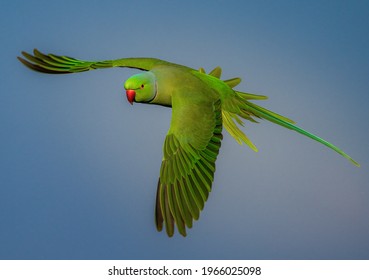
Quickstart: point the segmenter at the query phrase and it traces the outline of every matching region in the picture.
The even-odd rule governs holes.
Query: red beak
[[[126,90],[126,93],[127,99],[132,106],[133,104],[134,100],[135,102],[135,98],[136,92],[133,90]]]

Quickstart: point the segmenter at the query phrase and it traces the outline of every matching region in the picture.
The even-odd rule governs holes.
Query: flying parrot
[[[239,77],[226,80],[220,80],[222,70],[219,66],[207,74],[203,68],[197,70],[177,64],[154,58],[126,58],[102,61],[84,61],[65,56],[61,56],[50,54],[46,55],[35,49],[32,55],[22,51],[23,58],[17,57],[24,65],[35,71],[51,74],[60,74],[75,73],[102,68],[119,67],[135,68],[144,71],[129,78],[124,84],[127,98],[129,103],[143,103],[160,105],[172,108],[172,116],[169,130],[166,136],[163,147],[163,156],[157,188],[155,215],[155,222],[158,231],[162,231],[164,225],[168,236],[173,237],[175,226],[181,235],[186,236],[186,228],[192,228],[194,219],[197,221],[211,190],[215,169],[215,164],[221,144],[223,126],[239,144],[246,143],[252,150],[257,151],[256,147],[240,129],[237,125],[243,126],[243,119],[256,123],[256,119],[264,119],[297,132],[321,143],[332,149],[358,166],[360,165],[340,149],[329,142],[296,126],[292,120],[250,102],[250,100],[265,100],[266,96],[242,92],[232,89],[242,81]]]

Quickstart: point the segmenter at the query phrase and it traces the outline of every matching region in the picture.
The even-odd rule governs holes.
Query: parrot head
[[[133,102],[140,102],[147,103],[151,101],[155,98],[156,94],[156,82],[155,75],[150,72],[146,72],[134,75],[127,79],[124,85],[125,90],[126,88],[126,93],[128,101],[133,105]]]

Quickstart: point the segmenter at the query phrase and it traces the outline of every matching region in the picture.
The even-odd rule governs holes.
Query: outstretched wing
[[[164,153],[158,185],[155,216],[157,229],[161,231],[164,223],[168,236],[173,236],[175,224],[181,235],[186,236],[186,227],[191,228],[193,220],[197,220],[211,189],[215,168],[215,163],[221,143],[222,136],[221,132],[222,128],[221,109],[220,100],[212,99],[207,92],[198,92],[190,94],[175,92],[172,98],[172,118],[170,128],[165,140],[163,148]]]
[[[35,49],[32,55],[26,52],[22,52],[23,57],[17,57],[24,65],[33,70],[44,73],[55,74],[77,73],[101,68],[122,67],[134,68],[142,70],[150,70],[156,66],[161,65],[173,65],[172,63],[162,60],[154,58],[125,58],[113,60],[97,61],[85,61],[76,59],[66,56],[60,56],[52,54],[44,54]]]

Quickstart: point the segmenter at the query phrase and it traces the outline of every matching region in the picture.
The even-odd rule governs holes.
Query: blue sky
[[[369,35],[369,3],[365,1],[200,1],[82,1],[7,1],[2,2],[0,13],[1,44],[0,107],[0,259],[369,259],[369,125]],[[270,99],[259,104],[292,118],[302,127],[334,143],[363,165],[359,169],[334,152],[307,138],[265,121],[258,124],[247,123],[244,130],[259,149],[258,153],[238,144],[225,132],[212,191],[204,210],[186,238],[176,235],[170,239],[163,233],[157,233],[153,221],[156,186],[162,155],[162,144],[169,126],[171,109],[139,104],[132,106],[125,100],[123,82],[138,70],[128,69],[109,69],[72,75],[44,75],[27,70],[15,58],[23,50],[31,52],[34,47],[42,51],[89,60],[100,60],[127,57],[155,57],[196,68],[203,67],[209,71],[219,64],[223,69],[223,78],[240,77],[244,80],[236,89],[268,95]]]

